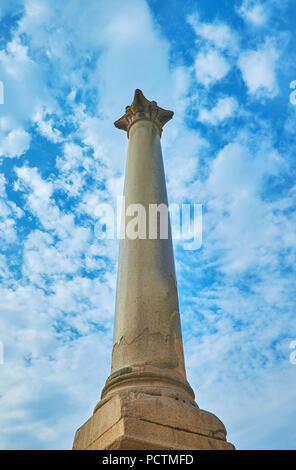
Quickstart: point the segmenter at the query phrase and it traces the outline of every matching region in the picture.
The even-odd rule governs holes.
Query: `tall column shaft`
[[[158,222],[157,239],[149,239],[149,207],[152,204],[168,206],[162,155],[158,127],[150,120],[139,120],[130,127],[125,186],[125,213],[131,204],[141,204],[146,214],[146,223],[145,238],[130,239],[127,234],[120,242],[114,333],[114,343],[112,361],[112,373],[123,367],[132,366],[134,370],[141,368],[141,370],[156,368],[169,372],[185,379],[185,372],[176,281],[170,224],[168,224],[168,237],[160,239],[160,219]],[[134,217],[123,214],[125,228]]]
[[[126,131],[129,139],[124,192],[124,202],[122,218],[123,237],[120,241],[116,296],[116,304],[111,374],[102,392],[102,398],[111,391],[133,386],[152,387],[163,387],[186,395],[189,400],[194,399],[194,394],[186,379],[173,249],[164,169],[160,141],[163,125],[172,118],[174,112],[161,109],[155,101],[149,102],[140,90],[136,90],[133,103],[126,107],[126,113],[115,123],[116,127]]]

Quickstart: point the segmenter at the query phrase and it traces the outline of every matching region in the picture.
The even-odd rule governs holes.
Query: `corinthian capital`
[[[127,131],[127,134],[129,134],[129,130],[133,123],[142,120],[150,120],[154,122],[158,127],[160,136],[161,136],[163,126],[173,117],[174,112],[159,107],[155,101],[150,101],[146,99],[141,90],[136,89],[133,101],[131,105],[126,107],[126,112],[121,118],[114,122],[114,125],[118,128]]]

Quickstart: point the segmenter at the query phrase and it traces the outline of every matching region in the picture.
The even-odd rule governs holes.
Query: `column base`
[[[161,392],[150,394],[144,392],[139,388],[134,387],[133,389],[120,391],[108,396],[99,402],[92,417],[77,430],[74,441],[73,449],[82,450],[193,450],[235,450],[234,446],[226,441],[226,430],[222,422],[214,415],[201,409],[184,399],[163,395]]]

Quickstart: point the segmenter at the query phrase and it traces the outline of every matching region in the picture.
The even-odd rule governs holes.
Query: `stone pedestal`
[[[158,389],[158,394],[145,393],[141,388],[134,387],[124,391],[117,392],[101,401],[93,416],[76,432],[73,449],[102,450],[185,450],[233,450],[234,446],[226,441],[226,431],[222,422],[214,415],[202,410],[180,397],[166,395],[162,395],[162,390]]]
[[[233,449],[233,445],[226,442],[226,431],[223,424],[213,415],[199,409],[194,399],[194,393],[186,378],[181,327],[171,231],[168,214],[168,204],[160,140],[164,124],[172,118],[173,112],[162,109],[153,101],[148,101],[140,90],[136,90],[133,103],[126,107],[126,112],[114,125],[128,132],[129,141],[124,194],[125,202],[122,217],[123,236],[120,242],[111,373],[102,392],[101,400],[95,408],[93,416],[76,432],[73,449],[189,449]],[[134,210],[138,211],[138,221],[146,221],[136,236],[128,236],[128,228],[135,215]],[[151,204],[168,217],[157,224],[150,216]],[[167,220],[167,230],[161,231],[161,223]]]

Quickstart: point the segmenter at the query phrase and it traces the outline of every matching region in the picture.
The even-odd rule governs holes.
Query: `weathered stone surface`
[[[125,232],[135,215],[125,210],[136,204],[145,208],[145,232],[136,238],[123,237],[120,241],[111,374],[102,390],[101,400],[95,408],[93,416],[76,432],[73,449],[179,449],[183,450],[202,449],[234,449],[233,445],[226,442],[226,431],[222,422],[212,414],[199,409],[194,400],[194,393],[186,378],[171,230],[169,222],[166,237],[161,237],[160,228],[155,226],[149,217],[151,203],[168,210],[168,204],[160,138],[164,124],[172,118],[173,113],[157,106],[156,102],[147,100],[140,90],[136,90],[133,103],[127,107],[125,115],[115,122],[115,126],[128,132],[129,141],[124,194],[125,200],[122,216],[122,226]]]
[[[186,379],[176,279],[171,232],[170,226],[167,238],[149,239],[149,220],[147,220],[146,234],[145,238],[130,239],[126,237],[120,241],[114,327],[114,343],[112,355],[112,373],[127,366],[143,367],[147,365],[156,367],[160,369],[170,369],[172,374],[182,375]],[[132,123],[130,129],[125,184],[125,208],[136,203],[145,208],[146,214],[149,214],[149,204],[155,204],[168,206],[164,170],[159,135],[155,123],[147,119],[142,119]],[[131,218],[124,211],[122,215],[124,228],[128,225]]]
[[[226,431],[224,425],[216,416],[186,402],[165,396],[154,396],[140,392],[122,391],[103,401],[101,405],[90,419],[76,432],[73,449],[128,449],[132,450],[139,449],[147,450],[160,449],[181,449],[185,450],[204,449],[230,450],[234,448],[231,444],[226,442]]]

